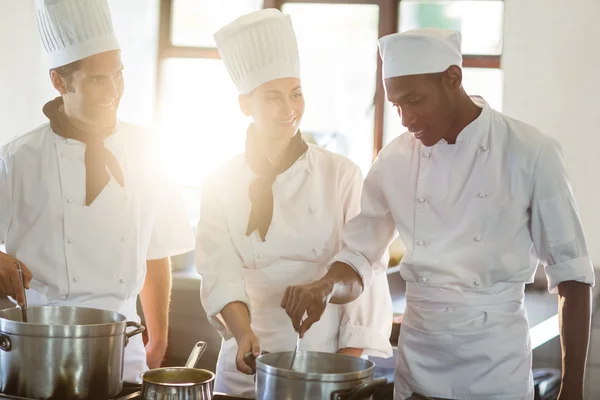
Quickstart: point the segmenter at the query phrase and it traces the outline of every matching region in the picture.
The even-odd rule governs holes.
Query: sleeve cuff
[[[225,306],[233,302],[241,302],[245,304],[250,312],[250,300],[245,291],[244,282],[238,283],[227,283],[219,285],[213,288],[210,294],[206,300],[203,300],[203,305],[209,321],[222,337],[227,340],[234,336],[226,325],[220,314],[220,313]]]
[[[353,253],[346,249],[344,249],[334,257],[329,266],[336,262],[341,262],[346,264],[352,267],[360,276],[362,280],[363,286],[363,291],[367,289],[371,286],[373,279],[374,274],[373,269],[371,265],[366,257],[359,253]]]
[[[352,325],[344,325],[340,327],[339,342],[338,346],[340,349],[345,348],[358,348],[363,349],[363,355],[385,358],[389,358],[394,354],[390,342],[389,337],[386,337],[376,330],[364,326]]]
[[[593,266],[590,258],[586,256],[567,261],[562,263],[551,265],[547,265],[544,267],[548,280],[548,289],[550,293],[557,293],[558,291],[557,287],[561,282],[570,281],[575,281],[588,284],[593,287],[595,283],[595,276]]]

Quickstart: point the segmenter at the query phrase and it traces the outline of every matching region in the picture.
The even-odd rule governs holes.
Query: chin
[[[417,140],[420,140],[422,144],[426,147],[431,147],[438,143],[439,141],[439,139],[432,138],[426,137],[424,137]]]

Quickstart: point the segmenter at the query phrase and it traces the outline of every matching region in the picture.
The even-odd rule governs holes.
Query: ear
[[[462,83],[462,71],[460,67],[455,65],[451,66],[445,71],[444,76],[447,86],[451,89],[457,89],[461,87]]]
[[[51,70],[50,72],[50,76],[52,84],[57,91],[62,95],[66,94],[68,91],[67,84],[64,78],[59,75],[55,70]]]
[[[238,100],[240,108],[240,109],[244,114],[247,117],[252,115],[250,105],[250,94],[242,94],[238,96]]]

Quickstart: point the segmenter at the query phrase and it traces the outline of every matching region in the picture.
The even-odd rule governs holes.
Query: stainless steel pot
[[[206,342],[200,341],[194,347],[184,367],[173,367],[152,369],[142,374],[142,391],[117,399],[120,400],[139,399],[146,400],[212,400],[215,376],[211,371],[195,368],[198,361],[206,349]]]
[[[318,399],[341,400],[356,400],[371,399],[374,391],[388,382],[386,378],[373,379],[374,365],[372,361],[350,356],[337,354],[316,352],[297,352],[293,370],[289,370],[294,352],[280,352],[276,353],[265,353],[256,358],[256,400],[279,399]],[[247,363],[251,364],[252,356],[250,352],[245,358]]]
[[[46,307],[30,307],[27,312],[28,323],[21,322],[21,309],[15,308],[0,310],[0,392],[16,396],[39,399],[56,399],[67,400],[100,399],[104,400],[121,392],[123,384],[122,379],[124,349],[131,337],[143,332],[144,328],[138,323],[129,321],[121,314],[102,310],[76,307],[44,306]],[[127,327],[136,327],[132,332],[126,332]]]

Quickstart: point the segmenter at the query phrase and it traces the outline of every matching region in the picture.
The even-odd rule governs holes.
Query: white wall
[[[26,132],[47,121],[41,110],[45,103],[58,95],[50,82],[45,54],[35,23],[34,0],[0,0],[0,51],[2,63],[0,65],[0,120],[2,124],[0,131],[0,146],[13,137]],[[158,0],[109,0],[115,27],[123,52],[125,83],[126,87],[119,114],[121,119],[142,125],[150,126],[153,122],[153,114],[156,66]]]
[[[45,120],[41,110],[42,106],[56,94],[50,83],[47,69],[44,63],[44,51],[37,32],[35,24],[33,8],[33,0],[0,0],[0,52],[1,56],[0,79],[0,119],[2,123],[0,129],[0,144],[4,143],[11,138],[34,128]]]
[[[568,170],[575,192],[588,242],[590,253],[596,265],[600,266],[600,44],[600,25],[597,20],[600,13],[600,2],[596,0],[505,0],[505,39],[502,63],[504,70],[504,113],[529,123],[558,139],[563,146]]]

